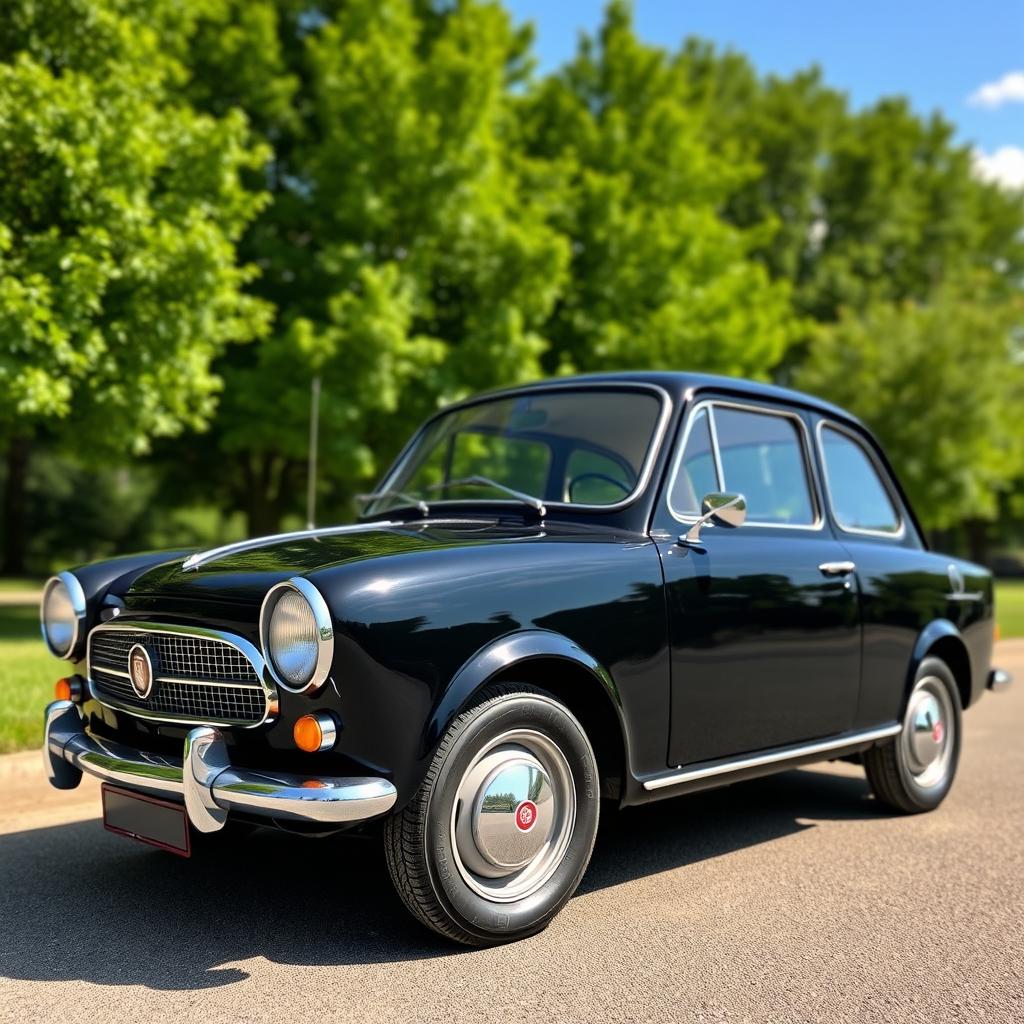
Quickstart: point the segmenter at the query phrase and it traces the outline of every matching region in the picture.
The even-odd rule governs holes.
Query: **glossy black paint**
[[[258,646],[258,610],[268,588],[290,576],[304,575],[323,593],[334,618],[336,641],[331,681],[314,697],[280,692],[280,716],[269,726],[229,731],[230,755],[239,765],[316,773],[378,773],[396,782],[400,807],[414,794],[437,743],[455,714],[494,678],[539,682],[567,702],[593,734],[606,790],[628,804],[650,798],[641,782],[685,765],[897,720],[915,664],[937,644],[955,669],[968,704],[983,689],[992,648],[992,585],[986,570],[958,561],[966,593],[952,594],[948,558],[927,551],[906,500],[900,495],[906,530],[896,539],[849,535],[833,523],[821,485],[822,468],[814,445],[808,451],[822,516],[817,528],[793,530],[749,525],[733,531],[707,530],[701,548],[680,546],[675,539],[685,527],[668,513],[664,488],[687,413],[698,401],[714,396],[797,411],[811,440],[819,418],[829,418],[871,440],[856,421],[831,405],[782,389],[719,378],[669,374],[632,374],[557,383],[592,388],[596,402],[609,382],[662,388],[672,407],[647,485],[630,506],[606,512],[553,508],[543,522],[513,503],[476,501],[434,509],[428,519],[411,512],[376,516],[352,532],[269,541],[256,549],[227,553],[193,570],[183,569],[183,553],[150,555],[76,570],[93,605],[117,598],[127,619],[199,624],[240,634]],[[88,701],[91,729],[150,750],[178,750],[188,727],[146,722]],[[316,708],[330,708],[342,725],[335,750],[314,756],[296,752],[290,735],[295,718]],[[847,581],[822,576],[818,564],[845,558],[857,562],[857,574]]]

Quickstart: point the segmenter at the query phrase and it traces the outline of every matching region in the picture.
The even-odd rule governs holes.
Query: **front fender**
[[[546,630],[532,629],[509,634],[487,644],[468,659],[457,672],[435,707],[424,729],[422,750],[426,753],[434,749],[450,726],[456,715],[487,682],[516,664],[543,658],[558,659],[571,662],[587,671],[602,688],[613,704],[624,737],[620,694],[608,671],[583,648],[559,633]]]

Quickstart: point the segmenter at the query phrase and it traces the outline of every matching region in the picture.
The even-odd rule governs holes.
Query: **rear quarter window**
[[[819,432],[829,500],[835,520],[841,528],[848,531],[897,535],[901,527],[901,518],[893,499],[890,487],[883,481],[880,468],[872,456],[860,441],[844,431],[823,424]]]

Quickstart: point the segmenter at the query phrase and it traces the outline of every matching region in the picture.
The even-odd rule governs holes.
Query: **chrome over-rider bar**
[[[352,823],[383,814],[394,805],[398,793],[388,780],[372,777],[312,777],[231,767],[226,744],[219,730],[205,726],[193,728],[185,739],[182,759],[145,752],[86,734],[81,711],[72,701],[58,700],[48,705],[45,712],[44,761],[49,782],[57,789],[75,789],[85,772],[112,783],[155,796],[182,800],[193,826],[201,832],[215,832],[224,826],[230,811],[274,819],[332,825]]]

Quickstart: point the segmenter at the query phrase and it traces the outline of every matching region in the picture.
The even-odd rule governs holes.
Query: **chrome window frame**
[[[279,712],[279,696],[272,677],[262,656],[255,646],[240,636],[209,628],[119,619],[97,625],[88,633],[86,655],[86,677],[90,696],[101,704],[114,710],[148,720],[181,725],[207,724],[227,728],[252,729],[274,722]],[[143,632],[175,636],[195,636],[221,643],[234,648],[251,664],[264,697],[264,715],[258,722],[241,722],[233,719],[205,717],[179,717],[123,703],[108,694],[99,692],[92,676],[92,641],[97,632]],[[195,679],[186,680],[170,675],[155,675],[154,685],[162,681],[195,685],[245,688],[240,685],[218,681]],[[128,675],[119,671],[100,667],[101,671],[107,671],[114,675]]]
[[[822,470],[823,485],[830,514],[837,528],[843,532],[853,535],[878,537],[891,540],[901,540],[906,534],[906,518],[901,501],[888,472],[882,464],[872,446],[855,431],[832,419],[823,416],[818,419],[815,428],[817,451]],[[829,481],[829,472],[822,435],[823,429],[830,429],[848,438],[865,453],[897,517],[897,528],[893,530],[878,530],[844,525],[837,514]]]
[[[537,393],[559,392],[574,393],[583,390],[599,390],[623,393],[636,392],[647,392],[659,399],[660,411],[633,491],[619,501],[611,504],[586,504],[544,499],[546,509],[607,513],[616,512],[626,508],[638,500],[648,487],[673,411],[673,401],[668,391],[656,384],[637,381],[604,381],[565,383],[556,381],[493,392],[447,406],[426,420],[415,432],[386,475],[374,490],[385,491],[391,489],[391,482],[400,475],[421,437],[434,422],[443,416],[477,405]],[[491,506],[522,507],[520,502],[501,499],[474,498],[433,500],[428,501],[431,508],[454,504],[480,504]],[[367,515],[385,515],[403,507],[394,505]]]
[[[797,423],[807,486],[814,517],[810,523],[776,523],[747,519],[744,526],[774,529],[820,531],[824,529],[825,518],[812,456],[813,448],[811,435],[804,418],[795,411],[771,408],[763,405],[726,399],[710,398],[698,401],[687,414],[685,429],[678,443],[664,501],[673,520],[685,524],[691,524],[700,518],[700,513],[680,513],[673,507],[672,496],[692,426],[701,411],[707,410],[714,459],[719,486],[725,488],[725,484],[714,414],[714,406],[734,409],[745,412],[786,418]]]

